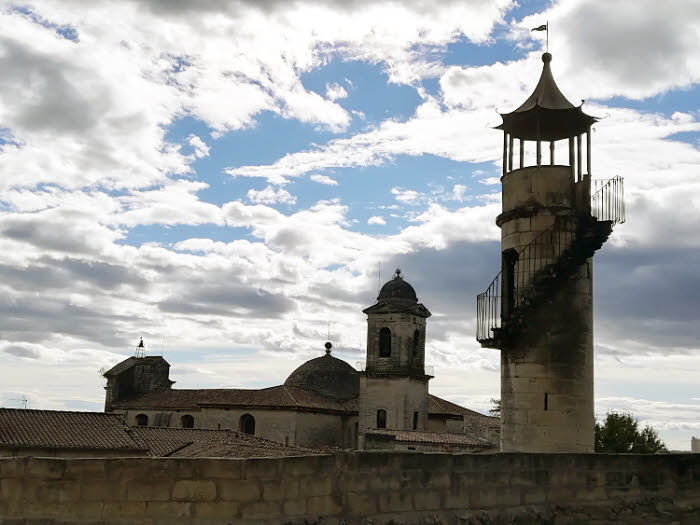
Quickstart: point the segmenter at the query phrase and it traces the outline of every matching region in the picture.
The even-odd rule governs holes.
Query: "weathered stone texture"
[[[0,525],[134,524],[288,524],[292,525],[427,524],[549,524],[556,525],[580,523],[671,524],[688,525],[700,522],[700,456],[691,454],[654,456],[557,454],[518,454],[464,455],[355,452],[332,456],[273,459],[68,459],[0,458]],[[179,473],[183,475],[150,477],[154,473]]]
[[[593,452],[594,407],[593,402],[593,346],[592,257],[566,277],[530,310],[521,330],[501,352],[501,452]],[[552,253],[551,262],[542,248],[532,254],[525,247],[559,220],[564,224],[577,218],[577,193],[585,194],[591,178],[575,183],[568,166],[534,166],[512,171],[503,177],[503,212],[497,221],[502,229],[501,252],[514,248],[525,260],[515,263],[515,279],[522,290],[530,285],[533,278],[529,268],[556,261]]]

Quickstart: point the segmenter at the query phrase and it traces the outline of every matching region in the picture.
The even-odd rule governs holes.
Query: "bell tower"
[[[501,349],[501,452],[594,452],[593,311],[592,291],[593,255],[608,238],[614,224],[625,221],[621,177],[599,181],[591,182],[591,127],[597,120],[567,100],[555,83],[550,66],[552,55],[544,52],[542,73],[535,90],[522,105],[510,113],[502,114],[502,123],[497,129],[503,130],[502,212],[495,221],[501,229],[501,271],[477,301],[477,338],[483,347]]]
[[[367,429],[426,430],[428,413],[428,381],[433,377],[425,374],[425,350],[426,320],[431,314],[425,306],[419,303],[414,288],[402,278],[401,270],[397,269],[393,278],[381,288],[376,304],[362,311],[368,316],[367,351],[365,370],[360,372],[359,431],[359,448],[364,448],[364,437]]]

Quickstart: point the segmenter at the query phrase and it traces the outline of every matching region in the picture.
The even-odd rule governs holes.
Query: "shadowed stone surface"
[[[96,459],[0,458],[0,523],[18,525],[98,524],[111,525],[134,523],[145,525],[235,524],[413,525],[590,524],[690,525],[700,522],[700,454],[643,456],[629,455],[541,454],[471,454],[461,455],[384,452],[353,452],[334,455],[267,459],[199,459],[164,458]]]

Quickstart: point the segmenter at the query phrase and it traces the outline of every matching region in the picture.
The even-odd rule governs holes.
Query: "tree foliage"
[[[603,424],[595,423],[595,451],[602,453],[627,453],[650,454],[668,451],[664,443],[660,440],[656,431],[648,425],[640,431],[638,420],[628,413],[609,412]]]
[[[500,417],[501,407],[500,408],[501,401],[500,399],[492,398],[491,397],[490,401],[493,405],[493,408],[489,409],[489,413],[493,416],[498,417]]]

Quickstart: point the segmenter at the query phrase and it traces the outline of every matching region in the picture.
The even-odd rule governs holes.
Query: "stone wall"
[[[478,524],[547,523],[552,525],[581,523],[670,524],[686,525],[700,523],[700,456],[693,454],[649,456],[619,455],[535,454],[459,455],[385,452],[349,452],[335,455],[276,459],[183,459],[165,458],[98,459],[0,458],[0,523],[18,525],[99,524],[303,524]]]

